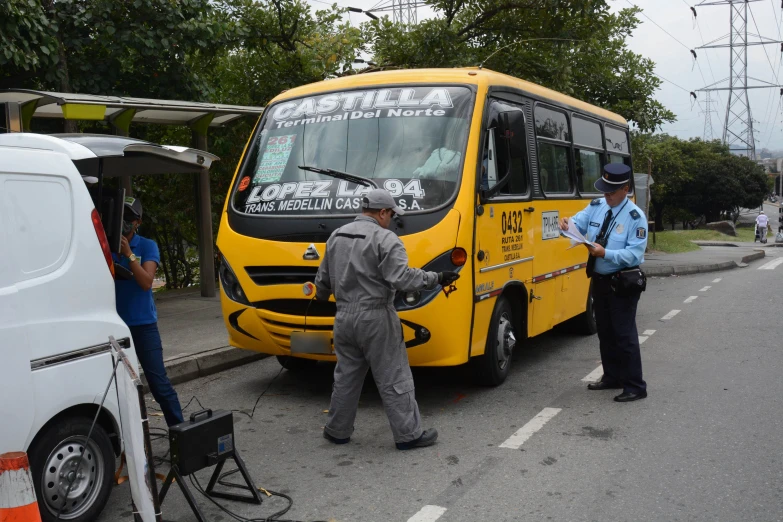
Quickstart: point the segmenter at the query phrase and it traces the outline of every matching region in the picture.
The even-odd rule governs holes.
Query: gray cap
[[[404,215],[404,210],[398,206],[390,193],[384,189],[373,189],[362,198],[362,208],[376,210],[391,209],[398,215]]]
[[[130,211],[133,214],[140,220],[142,216],[142,207],[141,203],[138,199],[131,197],[125,197],[125,209]]]

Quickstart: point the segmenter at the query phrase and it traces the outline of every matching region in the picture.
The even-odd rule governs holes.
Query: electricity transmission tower
[[[778,44],[782,42],[748,32],[748,17],[753,15],[748,4],[763,0],[705,0],[695,6],[729,5],[729,15],[730,33],[698,48],[699,49],[729,48],[729,58],[730,72],[729,77],[697,90],[708,94],[713,91],[729,91],[722,139],[732,152],[746,156],[753,160],[756,160],[753,120],[748,95],[748,89],[779,88],[779,85],[748,76],[748,46]],[[729,80],[726,88],[716,86]],[[748,78],[759,84],[748,85]],[[757,40],[748,41],[749,35]],[[728,42],[718,43],[727,38]]]
[[[405,26],[409,26],[417,24],[417,8],[425,4],[424,0],[383,0],[374,7],[366,11],[372,13],[388,11],[392,11],[392,20],[395,24],[399,23]]]
[[[706,96],[705,107],[703,111],[705,116],[703,139],[705,142],[715,140],[712,118],[713,113],[717,114],[719,112],[715,109],[713,109],[713,104],[717,104],[717,101],[711,99],[711,91],[707,91]]]

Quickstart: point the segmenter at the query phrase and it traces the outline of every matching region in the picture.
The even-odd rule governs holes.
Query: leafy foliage
[[[633,133],[632,144],[637,165],[644,165],[647,158],[651,161],[654,183],[651,188],[651,202],[655,212],[656,228],[661,229],[665,218],[668,222],[683,221],[693,222],[702,216],[706,222],[718,221],[724,215],[732,214],[736,216],[741,208],[754,208],[759,206],[770,191],[770,180],[761,167],[747,158],[731,154],[728,148],[718,141],[706,142],[699,139],[683,140],[667,135],[654,135]]]
[[[481,2],[461,0],[433,0],[427,3],[443,16],[432,20],[427,20],[407,30],[384,19],[365,25],[366,38],[372,43],[375,60],[383,67],[458,67],[482,65],[491,69],[540,84],[618,113],[631,120],[643,131],[652,131],[663,123],[674,121],[676,116],[654,100],[653,95],[661,82],[654,74],[654,62],[628,50],[625,40],[639,24],[637,7],[626,9],[616,14],[611,13],[606,0],[486,0]]]

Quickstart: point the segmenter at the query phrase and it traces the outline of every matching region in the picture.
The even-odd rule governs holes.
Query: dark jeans
[[[177,394],[168,378],[164,365],[162,353],[162,343],[156,322],[148,325],[130,326],[131,333],[136,352],[137,358],[147,380],[151,393],[160,406],[167,424],[169,426],[183,422],[183,415]]]
[[[636,393],[646,391],[646,384],[643,379],[639,340],[636,324],[636,313],[640,295],[629,297],[619,297],[612,291],[609,279],[596,274],[593,276],[592,291],[604,375],[602,381],[623,386],[624,391]]]

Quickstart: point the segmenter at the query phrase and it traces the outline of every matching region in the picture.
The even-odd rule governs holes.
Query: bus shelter
[[[0,90],[0,132],[29,132],[33,118],[71,120],[107,121],[119,136],[129,136],[130,124],[147,123],[166,125],[187,126],[191,131],[191,148],[208,151],[207,137],[210,128],[221,127],[244,117],[258,118],[263,112],[263,107],[240,106],[183,101],[51,92],[23,89]],[[208,169],[204,168],[194,179],[196,199],[201,296],[213,298],[216,294],[216,277],[214,267],[214,233],[212,226],[210,203],[211,195]],[[121,179],[127,195],[133,195],[132,175],[126,175]]]

